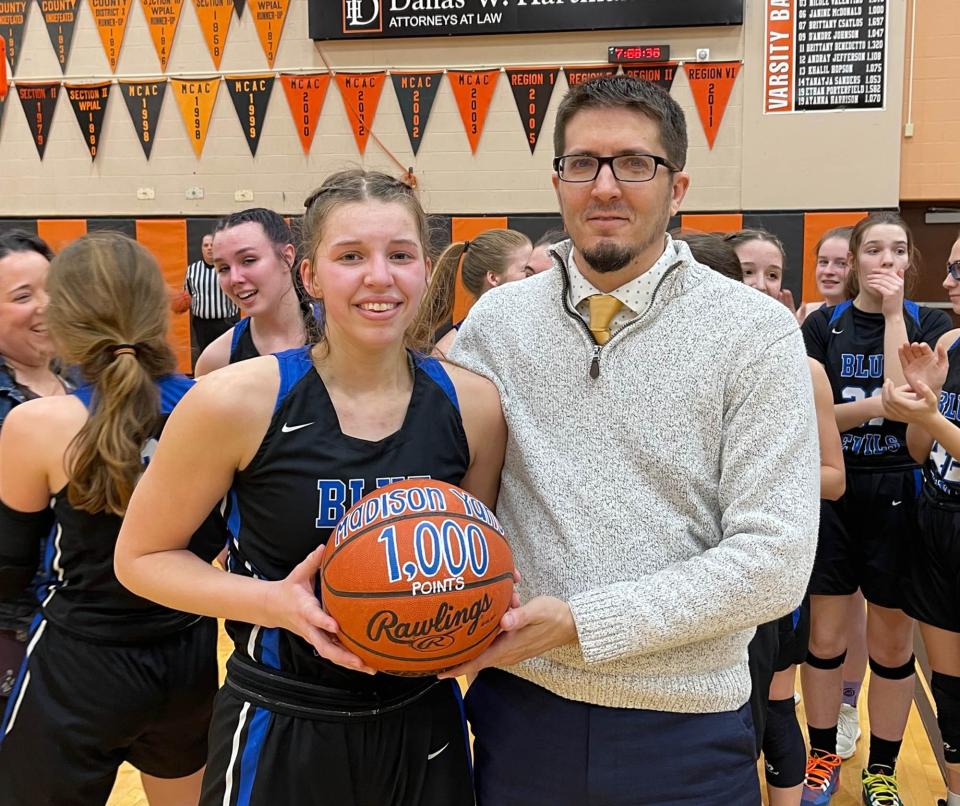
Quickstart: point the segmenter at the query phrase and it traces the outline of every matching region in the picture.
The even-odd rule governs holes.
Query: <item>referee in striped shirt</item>
[[[195,367],[198,358],[207,346],[239,321],[239,310],[221,289],[213,262],[213,234],[208,234],[203,237],[201,247],[202,258],[187,267],[184,288],[190,295],[190,323],[192,368]]]

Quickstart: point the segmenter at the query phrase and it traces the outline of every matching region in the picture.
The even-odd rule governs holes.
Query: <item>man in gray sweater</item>
[[[686,245],[664,234],[687,189],[685,119],[676,102],[654,85],[624,76],[581,84],[568,93],[556,114],[554,182],[569,240],[554,247],[555,269],[484,295],[472,309],[455,343],[451,359],[491,379],[499,388],[510,433],[497,512],[512,543],[523,605],[503,617],[504,632],[480,659],[456,671],[480,672],[466,699],[475,736],[476,780],[479,806],[621,806],[683,804],[738,806],[759,803],[746,648],[756,626],[795,609],[805,591],[815,551],[819,492],[817,432],[804,346],[795,321],[785,307],[696,263]]]

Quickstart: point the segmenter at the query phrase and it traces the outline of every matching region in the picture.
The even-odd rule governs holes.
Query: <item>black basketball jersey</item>
[[[250,325],[251,320],[250,317],[244,317],[234,326],[232,336],[229,363],[232,364],[248,359],[261,356],[253,341]]]
[[[94,514],[73,508],[67,498],[68,485],[53,496],[55,527],[45,550],[46,586],[41,592],[42,609],[46,617],[63,629],[84,638],[114,642],[135,642],[152,640],[158,636],[175,632],[195,623],[201,617],[169,609],[135,595],[121,585],[114,574],[114,550],[123,519],[104,512]],[[157,384],[161,400],[161,419],[154,433],[142,449],[143,462],[148,463],[169,413],[194,382],[181,375],[171,375],[160,379]],[[189,548],[207,561],[212,560],[226,543],[225,526],[218,513],[212,513],[192,538]],[[74,392],[89,409],[94,404],[92,386],[82,386]]]
[[[454,387],[438,360],[426,356],[411,358],[413,388],[403,424],[397,432],[376,442],[345,435],[323,381],[312,365],[309,346],[276,354],[280,373],[280,385],[273,417],[259,449],[247,467],[237,473],[230,494],[230,572],[270,580],[284,579],[316,546],[325,543],[343,514],[365,494],[385,485],[408,478],[432,478],[458,485],[469,467],[469,451]],[[365,695],[388,696],[424,686],[424,681],[379,674],[373,677],[340,667],[320,657],[308,643],[286,630],[227,622],[238,655],[278,678],[316,686],[328,691]]]
[[[884,378],[884,353],[883,344],[885,321],[882,313],[870,313],[859,310],[848,300],[836,306],[819,308],[808,316],[802,327],[808,355],[824,365],[832,387],[835,404],[849,403],[881,395]],[[841,436],[845,463],[848,470],[896,470],[916,467],[906,448],[906,424],[880,417],[870,420],[862,426],[843,432]],[[904,312],[907,335],[910,342],[925,342],[934,347],[939,338],[951,328],[950,320],[942,311],[920,307],[915,302],[905,301]]]
[[[924,489],[929,496],[939,503],[960,508],[960,462],[956,459],[938,442],[934,440],[928,457],[923,467]],[[939,400],[939,409],[941,414],[954,425],[960,426],[960,337],[950,347],[948,351],[949,364],[947,376]]]

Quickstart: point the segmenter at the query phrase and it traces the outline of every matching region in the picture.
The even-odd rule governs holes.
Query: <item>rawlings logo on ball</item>
[[[375,613],[369,623],[366,631],[368,638],[375,642],[385,636],[395,643],[417,645],[421,648],[431,646],[429,642],[424,643],[423,639],[443,637],[448,638],[453,643],[452,634],[466,626],[466,635],[473,635],[480,623],[481,618],[493,606],[490,598],[486,594],[469,606],[454,611],[446,602],[441,602],[435,615],[428,619],[417,621],[402,621],[394,610],[382,610]]]

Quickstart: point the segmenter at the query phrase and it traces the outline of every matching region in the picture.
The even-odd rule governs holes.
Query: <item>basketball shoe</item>
[[[825,806],[830,803],[831,798],[839,786],[841,759],[836,754],[818,753],[811,753],[808,759],[804,784],[802,794],[801,803],[810,806]]]
[[[856,744],[861,735],[861,728],[859,724],[859,715],[856,707],[843,703],[840,707],[837,730],[837,747],[836,754],[842,759],[846,760],[852,757],[856,751]]]
[[[862,798],[864,806],[903,806],[903,802],[899,795],[898,787],[895,772],[884,765],[874,765],[862,771]]]

